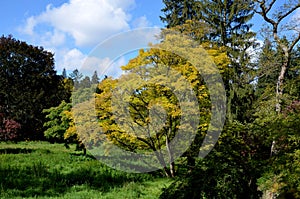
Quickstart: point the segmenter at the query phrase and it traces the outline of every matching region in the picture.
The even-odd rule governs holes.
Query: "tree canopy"
[[[42,113],[43,109],[57,106],[66,95],[66,92],[63,87],[63,80],[61,76],[57,75],[54,69],[54,61],[53,54],[44,50],[42,47],[36,47],[15,39],[11,36],[6,37],[2,36],[0,40],[0,101],[2,109],[7,117],[16,121],[21,124],[22,137],[24,138],[28,137],[33,139],[37,138],[41,139],[43,136],[43,124],[45,121],[45,115]]]
[[[123,74],[118,78],[106,77],[100,80],[96,71],[90,76],[84,76],[78,68],[68,75],[64,69],[61,76],[57,75],[54,66],[53,54],[40,47],[35,47],[10,37],[0,37],[0,141],[13,140],[21,138],[40,139],[45,138],[51,142],[74,143],[89,150],[95,157],[112,167],[132,172],[151,172],[159,169],[164,176],[173,177],[173,183],[162,191],[160,198],[271,198],[300,198],[300,159],[300,136],[299,132],[300,100],[300,44],[299,23],[296,13],[300,8],[299,0],[280,1],[276,0],[173,0],[163,0],[164,6],[161,19],[166,25],[159,36],[160,42],[139,50],[136,56],[121,67]],[[260,33],[252,30],[251,20],[255,15],[265,22]],[[261,47],[257,41],[258,35],[262,37]]]

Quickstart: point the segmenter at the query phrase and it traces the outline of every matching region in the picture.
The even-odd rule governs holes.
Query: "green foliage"
[[[223,76],[228,99],[228,120],[232,121],[234,120],[238,120],[242,122],[249,120],[249,115],[246,111],[250,109],[254,99],[254,88],[250,83],[252,82],[255,76],[253,73],[253,64],[251,58],[250,49],[254,50],[256,48],[255,33],[250,30],[252,26],[249,22],[252,18],[254,14],[254,5],[252,1],[246,0],[204,0],[196,2],[199,9],[200,20],[208,24],[211,30],[207,33],[208,40],[214,42],[218,45],[226,47],[227,54],[230,59],[230,63],[229,68]]]
[[[81,87],[74,90],[72,94],[72,103],[73,105],[87,101],[91,99],[92,97],[93,99],[93,93],[97,92],[96,91],[96,85],[89,85],[89,87]],[[81,85],[81,83],[78,84]]]
[[[268,128],[271,133],[271,137],[277,140],[275,149],[276,153],[273,155],[267,168],[260,179],[259,178],[259,183],[261,190],[284,195],[285,194],[291,194],[296,198],[300,198],[300,189],[299,184],[300,180],[299,175],[300,177],[300,158],[299,160],[300,151],[299,147],[300,141],[300,133],[299,135],[300,127],[300,122],[299,118],[300,114],[300,105],[299,101],[295,101],[288,106],[288,107],[269,124]]]
[[[173,184],[166,189],[160,197],[161,199],[182,198],[233,198],[237,199],[242,198],[260,198],[261,193],[257,189],[256,180],[259,176],[264,165],[259,143],[251,143],[251,139],[248,139],[249,144],[245,142],[245,136],[250,137],[247,133],[247,126],[237,122],[230,125],[227,124],[225,129],[220,138],[218,143],[210,153],[210,154],[203,159],[198,159],[194,169],[183,177],[178,178]]]
[[[44,123],[44,127],[48,128],[44,132],[45,137],[53,142],[64,142],[64,135],[66,131],[69,127],[70,126],[71,118],[69,118],[67,112],[71,111],[71,103],[67,103],[63,100],[60,105],[56,107],[52,107],[48,109],[43,110],[43,112],[47,114],[46,118],[48,121]]]
[[[163,0],[163,2],[165,6],[161,11],[163,12],[165,16],[160,16],[161,21],[165,23],[167,28],[171,28],[180,25],[184,24],[187,20],[195,20],[199,19],[197,16],[198,12],[196,11],[198,11],[195,4],[196,0]]]
[[[71,103],[67,103],[63,100],[60,105],[56,107],[53,107],[49,109],[45,109],[44,112],[47,114],[46,117],[49,120],[43,124],[47,128],[44,133],[44,134],[48,141],[52,143],[56,142],[63,143],[64,143],[67,148],[69,148],[69,144],[74,143],[78,144],[77,145],[76,150],[84,150],[84,155],[86,152],[86,147],[82,144],[83,138],[78,136],[82,134],[80,131],[85,131],[85,132],[89,129],[87,128],[86,128],[90,123],[87,122],[84,130],[78,127],[76,128],[74,120],[74,116],[72,110],[72,105]]]
[[[178,175],[177,180],[156,179],[148,174],[129,174],[111,169],[97,161],[89,154],[71,153],[58,144],[50,145],[43,143],[22,143],[18,145],[0,142],[0,198],[139,198],[184,198],[259,198],[263,192],[281,198],[300,198],[300,134],[300,77],[299,72],[300,62],[299,31],[292,31],[296,26],[292,23],[294,19],[291,15],[300,5],[298,1],[294,0],[284,2],[261,0],[162,0],[165,5],[161,19],[169,29],[162,30],[161,43],[152,46],[147,50],[140,50],[139,54],[122,67],[126,74],[117,79],[106,78],[100,82],[96,70],[92,77],[85,77],[76,68],[67,79],[66,69],[60,77],[55,73],[53,55],[40,47],[35,47],[9,37],[0,37],[0,101],[1,113],[0,140],[13,139],[21,123],[21,138],[39,139],[43,138],[42,132],[45,128],[44,136],[51,142],[75,143],[85,147],[112,164],[109,166],[128,165],[132,158],[119,152],[116,148],[144,155],[155,154],[153,164],[136,159],[132,165],[135,169],[147,167],[163,168],[166,176]],[[212,110],[210,97],[221,90],[209,90],[202,75],[208,74],[212,82],[216,72],[222,75],[227,94],[227,121],[218,142],[210,154],[203,159],[197,159],[203,139],[209,127]],[[251,31],[252,24],[248,22],[253,18],[255,5],[258,12],[269,25],[263,47],[257,56],[250,52],[256,51],[255,33]],[[184,116],[182,108],[187,104],[192,105],[192,100],[198,103],[196,107],[187,109],[188,119],[196,117],[196,135],[191,143],[175,138],[183,128],[183,137],[188,137],[192,125],[182,124],[180,119]],[[184,81],[189,85],[196,98],[182,103],[189,96]],[[176,162],[176,146],[188,146]],[[209,66],[213,60],[219,71],[213,71]],[[161,192],[164,183],[172,184]],[[123,99],[121,94],[128,94]],[[70,143],[71,149],[76,147]],[[147,79],[146,84],[140,83]],[[170,144],[174,139],[176,144]]]
[[[204,21],[209,24],[214,31],[211,33],[210,38],[211,41],[216,41],[224,46],[228,46],[228,44],[232,44],[230,47],[233,49],[235,45],[239,46],[241,49],[239,42],[246,43],[245,39],[250,37],[248,36],[254,34],[249,31],[252,25],[251,24],[247,24],[253,16],[254,12],[253,6],[254,6],[253,2],[248,0],[202,0],[195,3],[197,7],[198,6],[200,14],[199,15],[200,19]]]
[[[42,110],[59,104],[67,94],[63,87],[62,77],[57,75],[54,69],[54,63],[53,54],[44,50],[42,47],[35,47],[24,42],[18,41],[10,36],[6,37],[2,36],[0,39],[0,104],[4,109],[6,116],[20,123],[21,125],[22,138],[42,139],[43,135],[42,132],[45,119]]]
[[[293,51],[291,57],[291,61],[289,70],[287,71],[286,78],[286,82],[284,88],[286,92],[290,97],[291,100],[299,100],[300,98],[300,77],[299,73],[300,65],[300,46],[299,46],[294,50]]]
[[[206,46],[207,52],[197,43],[195,43],[187,37],[182,37],[167,31],[163,33],[163,43],[156,45],[151,45],[150,50],[140,50],[138,56],[131,60],[127,65],[121,68],[128,73],[115,80],[108,78],[104,79],[98,86],[99,93],[96,94],[96,106],[97,114],[102,131],[110,141],[123,149],[134,152],[153,153],[154,151],[160,167],[164,168],[167,176],[173,176],[175,172],[174,167],[174,159],[180,153],[175,150],[183,150],[182,153],[189,147],[188,140],[181,139],[175,144],[170,142],[179,135],[188,138],[194,131],[201,140],[206,131],[210,117],[210,107],[209,93],[201,76],[200,72],[196,67],[201,68],[209,77],[213,77],[214,71],[210,65],[214,59],[221,70],[226,70],[228,59],[225,53],[221,48],[211,47]],[[193,156],[198,156],[200,145],[198,140],[186,155]],[[181,123],[180,118],[185,118],[186,116],[188,120],[201,123],[193,129],[192,125],[188,123]],[[191,88],[195,94],[195,98],[191,98],[189,93]],[[170,173],[167,169],[167,164],[170,164]],[[184,114],[180,107],[186,109]],[[93,139],[97,136],[89,136]],[[178,45],[174,45],[175,40]],[[98,136],[100,140],[103,136]],[[127,111],[131,114],[126,115]],[[121,95],[126,97],[120,98]],[[79,111],[82,115],[83,111]]]
[[[279,54],[278,49],[274,49],[274,47],[269,39],[265,39],[264,44],[262,48],[262,50],[259,56],[258,65],[257,76],[259,76],[256,88],[257,87],[256,91],[258,96],[260,96],[265,92],[270,90],[265,88],[269,88],[273,90],[270,92],[274,93],[276,85],[277,79],[278,74],[279,74],[282,57],[280,53]]]
[[[65,143],[67,148],[69,143],[77,143],[79,149],[86,149],[82,143],[84,139],[84,132],[86,132],[90,123],[88,121],[84,128],[80,128],[80,125],[77,125],[77,129],[74,120],[74,116],[73,112],[72,107],[90,100],[93,96],[93,93],[96,92],[96,85],[94,84],[92,85],[89,77],[81,78],[82,77],[81,73],[77,69],[70,75],[74,79],[69,78],[65,78],[64,81],[65,89],[72,91],[72,96],[70,102],[63,101],[56,107],[52,107],[48,109],[42,110],[46,115],[47,121],[43,124],[46,129],[44,133],[45,137],[51,142],[58,142]],[[74,88],[74,84],[77,84],[77,88]]]
[[[157,198],[160,193],[160,188],[171,181],[152,177],[150,174],[130,174],[123,172],[114,170],[102,164],[91,156],[84,156],[80,153],[72,153],[59,144],[50,144],[43,142],[22,142],[18,144],[10,144],[0,143],[0,188],[0,198],[66,198],[117,198],[120,196],[123,198]],[[71,145],[72,150],[75,146]]]

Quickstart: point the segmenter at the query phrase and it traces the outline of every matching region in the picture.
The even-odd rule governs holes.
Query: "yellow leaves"
[[[221,74],[228,70],[228,67],[230,63],[230,60],[228,56],[227,55],[227,51],[225,47],[222,47],[214,46],[211,44],[207,42],[206,43],[202,43],[201,45],[207,52],[210,57],[214,62],[217,67],[220,71]]]
[[[199,44],[180,35],[172,34],[165,34],[162,43],[150,46],[147,50],[141,49],[136,57],[130,60],[122,69],[128,73],[117,79],[105,78],[98,86],[98,92],[95,96],[95,108],[99,126],[110,142],[112,142],[120,147],[130,150],[147,150],[150,148],[162,148],[165,144],[166,137],[173,138],[179,130],[187,134],[193,130],[192,124],[181,122],[181,119],[190,120],[193,116],[193,121],[201,123],[199,127],[203,132],[207,130],[210,116],[210,104],[209,93],[202,76],[214,74],[218,71],[212,69],[213,62],[211,61],[211,57],[222,70],[228,62],[225,52],[220,48],[216,48],[208,47],[205,49]]]
[[[205,23],[198,21],[191,20],[187,20],[184,24],[175,27],[171,29],[163,30],[163,36],[165,41],[158,45],[166,49],[174,49],[174,47],[169,47],[176,42],[177,48],[186,48],[187,45],[189,49],[185,51],[178,49],[176,54],[186,58],[193,64],[201,62],[205,64],[210,64],[206,60],[206,54],[208,54],[215,64],[220,71],[221,74],[225,72],[228,68],[230,61],[229,57],[227,56],[227,52],[226,47],[221,47],[214,45],[210,42],[205,42],[205,35],[211,32],[210,28]],[[198,60],[194,61],[193,56],[197,59],[203,59],[202,61]],[[194,41],[190,41],[193,40],[199,41],[199,44]],[[181,35],[187,35],[185,37]],[[195,46],[196,45],[199,45],[199,47]]]
[[[72,119],[73,116],[71,111],[65,110],[64,112],[63,110],[63,115],[66,115],[64,116],[70,119]]]
[[[139,56],[136,57],[130,60],[127,65],[123,66],[121,66],[121,69],[126,71],[135,69],[140,66],[150,64],[154,61],[155,61],[155,56],[152,56],[154,57],[149,56],[149,51],[145,51],[144,49],[140,49],[139,52]]]
[[[115,89],[116,83],[117,85],[117,80],[112,79],[111,77],[108,77],[103,80],[102,81],[99,85],[98,83],[98,88],[101,92],[101,94],[109,93],[109,91],[111,91],[114,87]]]
[[[66,140],[72,137],[77,135],[77,130],[75,126],[70,126],[66,131],[64,135],[64,139]]]

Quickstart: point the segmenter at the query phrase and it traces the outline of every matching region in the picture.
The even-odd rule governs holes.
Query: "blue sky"
[[[12,34],[15,38],[25,41],[30,44],[42,46],[47,50],[54,52],[56,63],[56,70],[60,72],[64,68],[70,71],[80,67],[86,59],[89,54],[97,45],[113,35],[138,28],[149,27],[164,27],[159,18],[161,14],[160,10],[163,8],[162,2],[157,0],[99,0],[41,0],[2,0],[0,3],[0,35],[5,35]],[[111,58],[104,58],[97,61],[102,63],[102,65],[111,62]],[[125,64],[124,59],[120,59],[116,63],[120,65]]]
[[[116,34],[144,27],[164,27],[158,16],[162,15],[161,10],[164,6],[161,0],[51,0],[1,0],[0,3],[0,35],[6,35],[11,34],[17,39],[26,41],[27,43],[39,46],[43,46],[46,50],[52,51],[55,55],[56,65],[56,70],[60,72],[64,67],[69,71],[79,68],[85,63],[91,52],[99,43]],[[110,57],[98,57],[98,60],[94,59],[90,62],[93,68],[111,63],[114,58]],[[255,17],[253,21],[255,31],[259,31],[263,20],[259,17]],[[116,65],[122,65],[127,63],[123,56],[113,62]],[[125,41],[120,41],[120,45],[124,45]],[[115,49],[105,49],[109,51]]]

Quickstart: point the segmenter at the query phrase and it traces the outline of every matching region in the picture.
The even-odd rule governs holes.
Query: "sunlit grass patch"
[[[150,174],[132,174],[112,169],[98,161],[90,155],[86,156],[82,155],[81,152],[75,152],[75,146],[71,146],[71,149],[66,149],[62,144],[50,144],[46,142],[22,142],[17,144],[11,143],[0,143],[0,198],[85,198],[158,198],[162,188],[170,184],[170,180],[166,179],[157,178]]]

